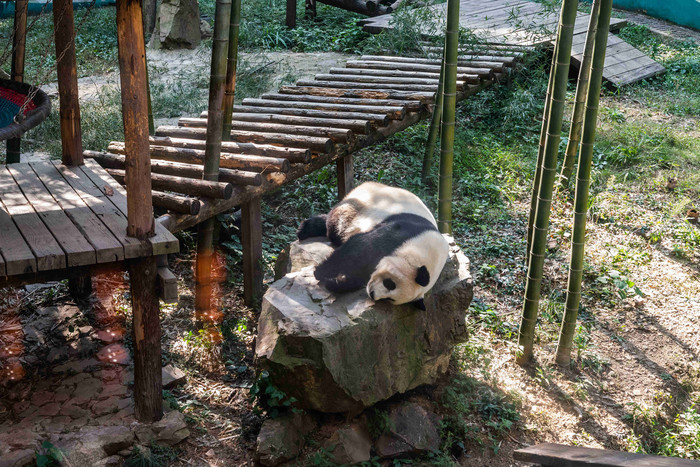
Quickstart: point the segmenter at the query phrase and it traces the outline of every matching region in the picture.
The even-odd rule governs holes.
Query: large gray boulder
[[[174,49],[183,48],[195,49],[201,41],[199,8],[197,0],[162,0],[159,7],[155,30],[151,38],[150,46],[154,48]]]
[[[421,311],[410,305],[394,306],[386,302],[372,302],[364,290],[335,296],[319,286],[313,275],[314,265],[298,268],[295,263],[308,264],[309,259],[319,262],[331,251],[322,239],[311,239],[293,244],[290,249],[289,265],[280,267],[292,271],[271,285],[264,297],[258,328],[256,352],[257,363],[269,372],[271,382],[287,394],[296,398],[300,407],[331,413],[348,412],[357,413],[377,402],[424,384],[431,384],[446,371],[453,346],[467,338],[465,316],[473,295],[468,259],[448,236],[451,252],[447,263],[433,290],[425,297],[426,311]]]

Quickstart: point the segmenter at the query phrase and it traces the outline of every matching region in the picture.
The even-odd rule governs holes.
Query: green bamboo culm
[[[612,7],[612,0],[600,0],[598,28],[595,34],[595,41],[583,123],[582,142],[579,156],[574,204],[573,231],[571,247],[571,261],[569,273],[565,312],[560,333],[556,356],[556,362],[561,365],[568,365],[570,361],[572,345],[580,302],[586,230],[586,217],[588,210],[588,200],[594,140],[596,131],[598,108],[607,44],[610,19]]]
[[[438,193],[438,228],[441,233],[452,234],[452,181],[454,146],[456,102],[456,84],[459,38],[459,0],[448,0],[447,11],[447,21],[443,63],[444,75],[441,133],[440,171]]]
[[[238,50],[239,28],[240,22],[241,0],[233,0],[231,10],[231,18],[229,32],[227,66],[225,92],[223,100],[223,140],[227,141],[231,140],[232,118],[236,84]]]
[[[442,114],[443,101],[444,83],[444,74],[445,50],[443,47],[443,57],[439,81],[437,93],[436,93],[434,106],[430,124],[428,137],[422,165],[421,180],[423,185],[427,185],[429,174],[431,169],[434,151],[437,140]]]
[[[535,215],[524,302],[519,334],[519,351],[517,362],[521,364],[529,362],[532,357],[535,327],[538,311],[551,204],[556,170],[558,152],[568,77],[572,39],[578,0],[563,0],[557,35],[557,43],[551,101],[547,125],[547,133],[538,193],[538,200]]]
[[[531,201],[528,221],[526,259],[526,264],[529,264],[529,259],[531,251],[533,231],[537,203],[537,199],[539,191],[546,139],[549,113],[550,109],[552,90],[558,45],[556,41],[555,43],[545,99],[545,104],[543,113],[541,130],[538,148],[538,152],[531,196]]]
[[[600,0],[594,0],[591,11],[585,43],[583,56],[581,60],[571,125],[564,159],[560,175],[559,189],[567,189],[580,143],[584,110],[589,82],[592,58],[592,54],[596,33],[600,8]]]
[[[222,135],[222,108],[225,89],[225,80],[227,68],[228,44],[228,37],[231,15],[231,0],[216,0],[211,64],[207,129],[204,161],[203,180],[218,181]],[[211,275],[213,252],[213,235],[215,227],[215,218],[211,218],[198,225],[198,237],[196,263],[195,303],[195,318],[198,326],[202,326],[204,321],[211,313],[211,300],[212,296]]]

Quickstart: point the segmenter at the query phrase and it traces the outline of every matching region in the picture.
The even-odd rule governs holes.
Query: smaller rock
[[[210,24],[206,20],[202,19],[200,19],[200,32],[202,39],[209,38],[213,36],[213,31]]]
[[[72,404],[68,401],[69,402],[64,403],[60,410],[60,415],[68,416],[72,418],[72,419],[76,419],[89,416],[91,414],[89,410],[79,407],[78,405]]]
[[[392,458],[404,455],[422,454],[437,451],[440,447],[439,424],[439,417],[415,402],[408,402],[392,407],[389,411],[388,416],[390,421],[388,431],[381,435],[375,444],[375,449],[378,455],[383,458]]]
[[[54,416],[58,414],[61,407],[61,404],[57,402],[53,402],[44,405],[39,408],[36,413],[41,416]]]
[[[186,376],[184,372],[178,368],[169,364],[162,368],[162,380],[163,388],[169,389],[184,383],[186,382]]]
[[[29,293],[31,293],[35,292],[54,287],[60,284],[59,282],[53,281],[49,281],[51,282],[44,283],[32,284],[28,284],[24,286],[25,290]]]
[[[49,363],[53,363],[64,360],[68,357],[68,348],[64,346],[62,347],[52,347],[49,351],[47,356],[47,360]]]
[[[99,396],[99,399],[105,399],[114,396],[118,396],[122,397],[127,394],[127,390],[126,386],[119,383],[116,384],[110,384],[104,387],[102,391]]]
[[[34,450],[28,449],[30,450],[22,450],[10,452],[6,454],[0,456],[0,466],[15,467],[22,467],[33,464],[33,462],[35,459],[35,455]]]
[[[92,326],[86,325],[87,326],[82,326],[78,328],[80,335],[84,336],[88,336],[89,335],[93,332],[94,328]]]
[[[32,403],[36,406],[41,406],[51,401],[54,397],[54,393],[49,391],[38,391],[33,394],[31,399]]]
[[[102,401],[96,402],[92,407],[92,411],[96,416],[100,416],[115,413],[119,410],[117,404],[119,399],[115,395]]]
[[[131,448],[127,448],[120,451],[119,452],[118,454],[123,457],[130,457],[133,452],[133,447],[129,447]]]
[[[266,466],[274,466],[297,457],[304,445],[304,437],[315,428],[316,424],[312,417],[306,413],[289,413],[274,419],[268,419],[264,421],[257,439],[257,454],[260,463]]]
[[[161,420],[151,424],[140,424],[134,427],[134,431],[139,443],[147,445],[154,441],[161,445],[172,446],[187,438],[190,434],[183,414],[178,411],[174,410],[165,414]]]
[[[347,464],[352,465],[361,463],[371,460],[370,452],[372,445],[372,441],[366,427],[358,423],[338,429],[325,444],[324,442],[324,448],[329,452],[331,459],[334,463],[343,465]]]
[[[123,459],[118,455],[115,455],[108,457],[100,461],[95,464],[96,467],[118,467],[122,465],[122,461]]]

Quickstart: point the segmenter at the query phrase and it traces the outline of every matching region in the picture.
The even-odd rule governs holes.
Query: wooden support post
[[[11,69],[11,79],[23,83],[24,77],[25,54],[27,21],[28,0],[15,0],[15,7],[13,45],[13,49]],[[6,162],[7,164],[20,162],[20,155],[21,151],[20,138],[12,138],[7,141]]]
[[[55,43],[57,60],[57,69],[62,147],[62,163],[69,166],[83,165],[82,140],[80,122],[80,113],[78,97],[77,69],[74,38],[75,36],[73,7],[72,0],[54,0],[53,5],[53,12]]]
[[[154,221],[152,208],[148,123],[147,81],[141,5],[139,0],[118,0],[117,5],[117,30],[123,117],[125,138],[126,160],[125,164],[126,176],[128,224],[127,234],[143,240],[154,234]]]
[[[116,10],[118,48],[126,154],[127,218],[127,235],[143,240],[154,234],[154,221],[152,208],[148,124],[146,63],[141,4],[140,0],[118,0]],[[159,306],[157,292],[157,266],[155,257],[147,257],[131,261],[129,265],[133,316],[134,382],[135,417],[142,422],[152,422],[162,417],[162,393]]]
[[[316,4],[316,0],[305,0],[305,19],[308,20],[312,20],[316,18],[317,14]]]
[[[179,298],[177,284],[177,278],[169,268],[167,255],[160,255],[156,257],[158,281],[159,295],[160,298],[164,303],[169,304],[177,303]]]
[[[197,232],[197,250],[195,266],[196,267],[195,276],[195,319],[197,326],[202,327],[204,323],[210,321],[206,315],[210,314],[212,307],[212,291],[211,276],[213,260],[213,236],[216,219],[217,218],[213,217],[199,224]]]
[[[261,209],[261,197],[256,197],[241,205],[242,224],[241,225],[241,239],[243,254],[244,284],[244,303],[248,306],[254,308],[258,306],[262,297],[263,276],[262,263],[262,232]]]
[[[70,278],[68,280],[69,293],[72,298],[76,301],[83,301],[87,299],[91,295],[93,290],[92,285],[92,279],[90,275],[81,275],[81,276]]]
[[[296,0],[286,0],[286,26],[290,29],[296,28],[296,12],[297,4]]]
[[[151,256],[131,261],[129,267],[133,315],[134,376],[134,387],[135,417],[142,422],[152,422],[160,419],[163,413],[162,406],[161,345],[160,347],[161,333],[159,317],[157,266],[155,257]]]
[[[341,200],[353,189],[354,181],[354,175],[352,154],[348,154],[345,156],[337,159],[337,173],[338,195],[339,200]]]

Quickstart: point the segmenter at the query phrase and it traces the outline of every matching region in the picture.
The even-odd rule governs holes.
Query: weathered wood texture
[[[67,165],[79,165],[83,164],[82,153],[82,140],[80,122],[80,112],[78,98],[77,70],[74,39],[75,35],[73,5],[71,0],[54,0],[53,5],[54,33],[57,62],[56,66],[57,70],[59,98],[59,106],[62,149],[62,162]]]
[[[241,233],[241,239],[243,255],[244,283],[244,301],[247,306],[253,307],[257,307],[262,297],[263,276],[264,276],[262,265],[262,232],[261,201],[261,197],[254,197],[249,201],[242,204],[241,209],[242,218]]]
[[[127,259],[179,251],[177,239],[161,226],[157,226],[157,235],[143,242],[127,235],[126,200],[123,189],[110,178],[98,164],[94,170],[89,159],[84,166],[69,167],[56,162],[38,162],[13,164],[0,168],[0,274],[0,284],[14,276],[88,265],[113,263]]]
[[[482,51],[474,51],[481,54],[489,49],[493,53],[520,46],[553,45],[558,17],[558,11],[547,11],[542,4],[524,0],[461,0],[460,5],[460,26],[471,31],[481,41],[487,44]],[[665,71],[664,67],[618,37],[609,33],[603,77],[612,85],[621,86],[658,75]],[[579,13],[576,19],[572,52],[573,63],[578,66],[582,55],[586,32],[587,14]],[[374,34],[394,27],[392,14],[367,19],[362,21],[365,30]],[[420,26],[424,35],[429,36],[441,33],[428,22]],[[627,21],[611,18],[610,31],[621,29]],[[444,15],[445,3],[426,7],[438,15]],[[392,61],[405,62],[403,57],[381,57],[381,61]],[[441,49],[429,46],[424,48],[427,53],[441,53]],[[379,60],[377,56],[363,56],[361,60]],[[481,66],[485,66],[478,57],[473,59]],[[423,63],[425,59],[414,59],[416,64]]]
[[[544,443],[514,451],[514,459],[519,461],[537,464],[550,467],[581,467],[600,466],[619,467],[626,466],[645,467],[667,467],[700,466],[700,462],[693,460],[616,451],[563,445],[551,443]]]

